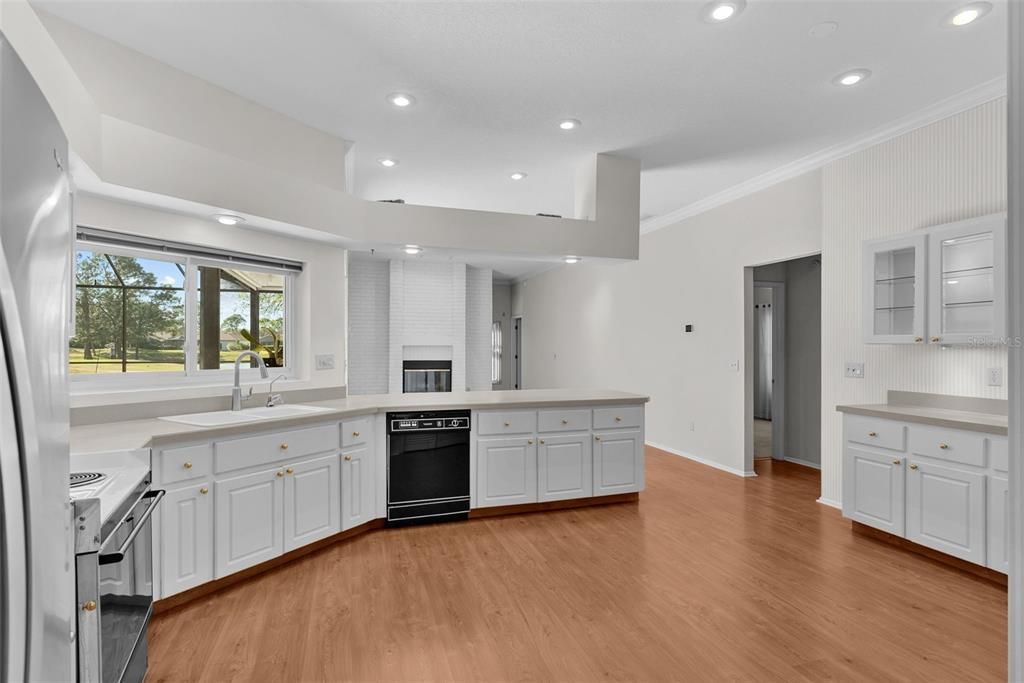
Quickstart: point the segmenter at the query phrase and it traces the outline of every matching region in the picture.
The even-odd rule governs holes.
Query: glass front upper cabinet
[[[929,231],[929,295],[928,342],[942,344],[992,344],[1005,335],[1006,300],[1005,247],[1006,218],[1004,213],[935,227]]]
[[[863,299],[864,307],[863,329],[866,343],[924,343],[925,328],[925,235],[918,234],[899,238],[865,242],[863,255],[864,283]]]

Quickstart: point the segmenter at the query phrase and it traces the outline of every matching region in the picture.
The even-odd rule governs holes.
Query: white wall
[[[345,250],[320,243],[282,237],[240,227],[223,226],[209,221],[78,193],[75,200],[75,216],[77,224],[133,234],[156,237],[206,246],[270,255],[302,261],[305,269],[295,282],[293,320],[296,381],[287,383],[286,389],[335,387],[344,385],[343,364],[345,356]],[[229,386],[195,386],[161,390],[143,389],[120,391],[98,390],[85,383],[73,383],[72,407],[103,405],[230,394]],[[315,370],[314,355],[335,354],[335,370]]]
[[[525,387],[607,387],[651,395],[647,411],[647,439],[653,444],[694,456],[727,470],[743,473],[746,438],[744,376],[745,275],[743,268],[815,253],[821,249],[821,174],[814,171],[641,237],[639,262],[619,264],[584,262],[541,274],[514,288],[513,311],[520,300],[523,317]],[[693,323],[694,333],[682,333],[683,323]],[[740,361],[739,372],[729,365]]]
[[[350,253],[348,268],[348,393],[352,395],[375,394],[387,394],[389,387],[389,304],[390,264],[388,260]]]
[[[493,385],[494,390],[509,390],[512,386],[511,378],[512,364],[512,317],[511,313],[512,305],[512,285],[504,283],[493,284],[492,301],[492,321],[501,324],[503,344],[503,352],[501,368],[501,377],[499,382]]]
[[[466,267],[466,304],[465,319],[466,341],[466,389],[470,391],[488,391],[492,390],[490,366],[490,333],[492,321],[492,269]]]
[[[1006,387],[987,387],[984,377],[985,367],[1007,367],[1007,349],[896,345],[864,345],[861,340],[861,241],[880,238],[934,225],[1006,210],[1006,99],[1001,98],[832,163],[824,169],[824,229],[822,389],[822,498],[838,503],[841,495],[841,419],[834,409],[837,404],[883,402],[889,389],[1006,399]],[[844,361],[864,361],[866,375],[862,381],[843,377]]]

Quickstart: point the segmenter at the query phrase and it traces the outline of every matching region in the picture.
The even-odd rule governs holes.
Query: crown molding
[[[640,234],[646,234],[679,222],[803,174],[850,155],[1006,95],[1007,89],[1007,78],[1003,76],[983,83],[845,142],[828,147],[670,212],[641,221]]]

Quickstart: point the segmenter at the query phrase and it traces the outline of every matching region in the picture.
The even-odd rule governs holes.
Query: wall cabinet
[[[934,343],[950,345],[986,343],[1005,336],[1006,314],[1006,214],[993,215],[937,226],[897,238],[865,242],[863,252],[863,335],[866,343]]]
[[[170,595],[199,585],[213,579],[213,483],[207,479],[168,491],[160,505],[162,549],[162,591],[164,595]]]
[[[477,444],[477,507],[483,507],[535,503],[538,499],[537,449],[535,439],[522,437],[503,439],[480,439]]]
[[[541,502],[593,496],[593,472],[592,441],[589,431],[588,433],[560,436],[543,436],[539,439],[538,458],[538,498]]]
[[[843,516],[964,560],[1003,572],[1007,571],[1006,531],[1007,517],[1006,479],[997,468],[1004,464],[998,456],[1005,449],[1006,438],[1000,435],[849,414],[844,416],[843,493]],[[888,440],[884,445],[873,445],[864,434],[908,433],[908,439]]]

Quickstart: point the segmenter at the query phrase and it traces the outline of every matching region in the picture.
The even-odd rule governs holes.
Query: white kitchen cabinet
[[[627,431],[605,432],[595,433],[593,439],[593,467],[594,475],[593,494],[597,496],[640,491],[643,487],[643,450],[644,446],[640,431],[631,430]]]
[[[843,487],[843,514],[848,518],[899,536],[904,534],[905,511],[904,460],[901,455],[878,453],[847,443],[844,456]]]
[[[287,552],[317,540],[333,535],[340,530],[341,498],[340,493],[341,483],[339,454],[328,455],[285,467],[284,488],[284,551]]]
[[[549,501],[588,497],[593,495],[593,466],[591,434],[588,432],[582,434],[551,436],[542,436],[538,442],[538,500]]]
[[[923,343],[925,332],[926,273],[925,266],[925,234],[917,234],[893,239],[864,242],[862,262],[863,278],[862,300],[863,304],[863,334],[865,343]]]
[[[477,507],[485,507],[531,503],[538,502],[537,446],[534,438],[523,437],[503,439],[479,439],[477,446]]]
[[[341,528],[347,530],[371,520],[375,517],[374,512],[376,506],[375,485],[374,451],[372,444],[344,449],[341,456],[341,507],[342,511]]]
[[[987,546],[986,561],[989,568],[1005,573],[1009,573],[1009,512],[1008,479],[993,476],[988,478],[987,502],[988,506],[987,523]]]
[[[162,551],[161,555],[162,597],[167,597],[207,582],[214,578],[213,485],[209,480],[201,480],[173,490],[168,490],[160,504]]]
[[[929,293],[928,334],[930,342],[946,344],[987,343],[1005,336],[1006,298],[1005,247],[1006,215],[996,214],[936,227],[929,230]]]
[[[906,539],[978,564],[985,564],[986,530],[985,475],[924,462],[915,459],[908,464],[906,495]]]
[[[219,578],[281,555],[284,548],[284,482],[285,472],[283,467],[224,479],[215,483],[215,575]]]

